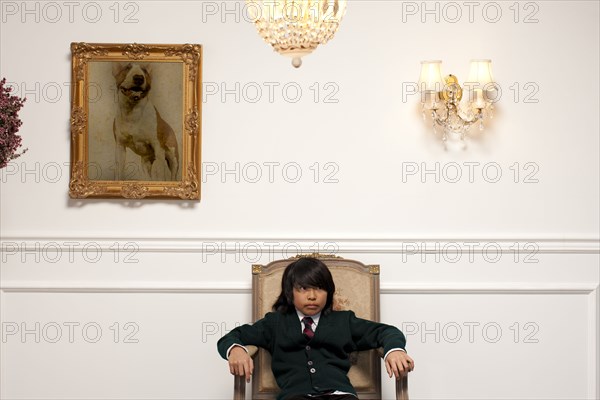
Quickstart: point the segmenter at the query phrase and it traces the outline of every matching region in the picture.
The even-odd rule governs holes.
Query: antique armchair
[[[253,322],[259,319],[269,312],[281,289],[281,280],[284,269],[295,259],[306,256],[317,257],[327,265],[331,272],[336,285],[336,292],[334,296],[334,310],[353,310],[358,317],[376,321],[379,321],[379,265],[365,265],[361,262],[330,255],[311,254],[309,255],[299,255],[293,258],[274,261],[265,266],[252,265]],[[352,366],[348,375],[357,392],[360,400],[382,399],[381,388],[381,359],[384,350],[379,349],[351,354]],[[252,400],[274,400],[279,390],[270,367],[270,353],[254,346],[247,347],[254,360],[254,371],[252,379]],[[246,384],[244,377],[235,376],[234,381],[234,400],[244,400]],[[408,379],[405,377],[396,381],[396,400],[408,400]]]

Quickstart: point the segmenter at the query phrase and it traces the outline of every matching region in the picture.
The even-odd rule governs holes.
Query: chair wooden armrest
[[[396,400],[409,400],[408,393],[408,376],[406,375],[401,378],[402,379],[396,380]]]
[[[234,395],[233,400],[245,400],[246,381],[244,376],[237,376],[237,374],[234,378]],[[249,354],[253,359],[258,352],[258,347],[249,345],[251,346],[245,346]]]
[[[409,400],[408,393],[408,375],[404,375],[404,376],[397,380],[396,381],[396,400]],[[384,349],[380,347],[377,349],[378,355],[382,358],[385,356]]]

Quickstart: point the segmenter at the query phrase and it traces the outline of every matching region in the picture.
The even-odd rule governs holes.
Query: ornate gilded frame
[[[69,189],[69,197],[79,199],[93,197],[107,198],[116,197],[131,199],[154,198],[173,198],[191,200],[200,200],[201,135],[202,46],[198,44],[121,44],[71,43],[72,63],[71,130],[71,173]],[[181,114],[181,142],[178,173],[182,179],[167,181],[139,180],[118,180],[96,179],[90,177],[89,144],[90,115],[89,111],[90,99],[90,78],[89,67],[92,62],[127,62],[148,64],[153,63],[181,63],[183,81],[181,85],[183,96]],[[108,131],[106,141],[114,143],[113,131]]]

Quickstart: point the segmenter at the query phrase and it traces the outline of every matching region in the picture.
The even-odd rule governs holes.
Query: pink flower
[[[10,95],[12,88],[5,88],[5,78],[0,81],[0,169],[5,167],[9,161],[18,157],[27,151],[25,148],[20,154],[16,152],[21,145],[21,138],[17,133],[22,123],[18,117],[18,113],[22,106],[25,100],[18,97]]]

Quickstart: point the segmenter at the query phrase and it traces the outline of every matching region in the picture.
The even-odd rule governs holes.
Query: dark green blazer
[[[269,351],[272,357],[272,370],[281,391],[277,398],[282,399],[294,395],[315,394],[332,390],[337,390],[357,394],[346,375],[351,365],[348,353],[383,347],[385,352],[395,348],[405,349],[406,340],[402,332],[395,327],[358,318],[352,311],[334,311],[326,315],[322,313],[313,339],[308,342],[301,331],[301,324],[296,312],[285,314],[274,312],[266,314],[264,318],[251,325],[244,325],[236,328],[221,338],[217,344],[220,355],[226,359],[229,347],[234,344],[259,346]]]

